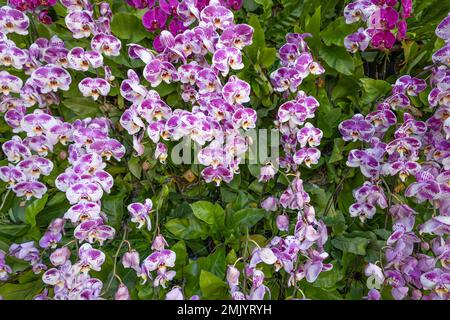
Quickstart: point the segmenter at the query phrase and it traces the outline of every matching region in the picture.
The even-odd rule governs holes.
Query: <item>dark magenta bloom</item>
[[[167,20],[168,16],[161,8],[157,7],[154,8],[149,10],[143,15],[142,20],[144,26],[148,31],[153,32],[164,27]]]

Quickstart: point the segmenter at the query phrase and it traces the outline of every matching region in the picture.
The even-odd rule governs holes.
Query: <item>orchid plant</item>
[[[380,299],[449,300],[450,220],[450,119],[450,17],[437,0],[422,3],[404,0],[363,0],[329,3],[322,1],[158,0],[95,1],[87,0],[8,0],[0,5],[0,291],[0,299],[70,300],[191,299],[261,300],[266,299]]]

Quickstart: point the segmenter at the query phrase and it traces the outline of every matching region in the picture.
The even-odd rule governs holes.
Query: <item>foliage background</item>
[[[357,24],[347,25],[342,15],[344,6],[350,1],[332,0],[244,0],[243,9],[235,13],[237,21],[251,24],[255,30],[253,45],[245,49],[245,68],[237,74],[252,85],[251,105],[258,113],[257,128],[272,128],[278,106],[284,101],[279,94],[274,94],[267,76],[278,67],[276,51],[283,43],[286,32],[312,33],[313,37],[306,40],[327,71],[319,78],[306,80],[299,88],[319,99],[320,105],[314,124],[325,133],[321,145],[322,157],[318,165],[309,170],[303,167],[302,175],[319,219],[323,218],[330,231],[326,249],[335,268],[322,274],[315,283],[309,284],[303,280],[299,285],[309,299],[361,299],[366,293],[365,277],[362,272],[365,264],[379,260],[391,226],[383,211],[364,224],[349,216],[348,208],[353,202],[352,191],[364,181],[359,171],[345,166],[348,151],[356,147],[355,143],[344,143],[337,129],[339,123],[357,113],[367,113],[389,91],[391,83],[404,74],[421,75],[423,68],[431,63],[431,54],[443,44],[433,33],[437,25],[447,14],[448,8],[442,0],[414,0],[413,18],[408,19],[408,39],[397,45],[388,53],[370,50],[350,56],[342,45],[344,37],[358,28]],[[123,44],[123,54],[115,58],[105,57],[105,63],[111,66],[116,80],[108,99],[94,102],[88,98],[82,98],[77,88],[78,83],[85,75],[77,74],[69,91],[63,93],[62,103],[52,111],[70,121],[81,117],[108,116],[115,124],[113,137],[123,142],[128,152],[123,161],[110,164],[107,169],[114,177],[115,185],[111,193],[103,198],[102,207],[117,233],[114,241],[105,247],[107,259],[100,272],[92,272],[93,276],[105,281],[106,297],[113,297],[118,284],[113,275],[113,268],[120,275],[134,299],[162,299],[166,293],[149,285],[140,285],[132,271],[124,270],[118,260],[128,248],[119,245],[124,237],[145,257],[157,228],[149,232],[128,226],[127,204],[151,197],[157,208],[152,218],[177,254],[175,282],[183,286],[186,296],[198,294],[207,299],[227,298],[228,287],[225,281],[226,266],[241,256],[247,257],[255,245],[251,240],[263,245],[278,232],[275,223],[276,214],[259,210],[259,201],[285,188],[287,182],[283,176],[265,185],[258,182],[259,169],[257,165],[244,166],[232,182],[218,188],[197,179],[189,183],[185,175],[200,172],[197,166],[175,166],[170,161],[164,166],[152,159],[154,145],[147,139],[145,154],[140,157],[133,156],[131,139],[117,122],[126,107],[118,87],[128,69],[142,70],[144,63],[129,59]],[[50,192],[41,199],[25,203],[7,191],[5,184],[0,185],[0,249],[7,250],[10,244],[39,239],[52,219],[62,216],[69,207],[64,195],[55,188],[54,180],[67,166],[67,161],[60,158],[60,149],[55,149],[55,168],[50,176],[44,178]],[[137,11],[120,0],[110,0],[114,14],[111,30],[125,43],[138,43],[150,48],[154,35],[145,30],[140,21],[143,11]],[[43,284],[39,275],[35,275],[23,261],[14,260],[12,268],[20,273],[0,286],[0,294],[7,299],[30,299],[43,290]],[[51,14],[56,22],[48,26],[37,24],[33,35],[48,38],[56,34],[71,48],[86,40],[74,40],[64,24],[65,10],[59,3]],[[292,297],[292,289],[285,288],[286,280],[268,268],[264,271],[268,278],[273,300]],[[171,107],[184,107],[175,85],[161,85],[156,89]],[[429,90],[412,100],[417,115],[428,117],[427,97]],[[12,137],[8,125],[0,119],[0,144]],[[19,36],[15,41],[21,47],[29,46],[31,39]],[[432,214],[425,206],[418,206],[423,218]],[[0,165],[7,165],[5,157],[0,155]],[[390,293],[383,291],[383,298],[390,299]]]

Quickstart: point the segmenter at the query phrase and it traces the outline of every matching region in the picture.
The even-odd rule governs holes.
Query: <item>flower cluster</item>
[[[22,71],[29,77],[24,81],[6,71],[0,72],[1,99],[0,104],[6,122],[16,135],[1,145],[10,165],[0,167],[0,179],[8,183],[9,188],[19,197],[24,196],[28,201],[31,197],[42,198],[48,187],[38,180],[42,176],[49,176],[55,165],[45,157],[54,151],[57,144],[68,145],[68,152],[60,151],[61,160],[67,158],[70,166],[56,178],[55,186],[64,193],[71,206],[64,216],[53,220],[39,241],[39,245],[44,251],[36,248],[33,241],[11,245],[8,255],[29,262],[36,275],[48,267],[43,261],[45,251],[50,248],[49,259],[54,267],[45,272],[42,278],[45,283],[53,287],[54,299],[98,299],[103,283],[89,276],[89,270],[99,271],[105,259],[105,254],[90,245],[96,242],[102,245],[104,241],[113,238],[115,230],[106,224],[106,216],[101,210],[101,199],[104,193],[109,193],[113,185],[113,178],[105,169],[107,161],[113,158],[119,161],[125,154],[125,147],[118,141],[109,137],[111,122],[105,118],[85,118],[72,123],[66,122],[59,116],[53,116],[49,107],[60,103],[58,91],[68,91],[73,79],[68,70],[81,71],[103,67],[103,55],[118,55],[121,45],[119,40],[110,34],[110,23],[112,14],[107,3],[99,4],[100,17],[94,20],[94,7],[87,1],[61,1],[68,11],[66,18],[67,26],[75,38],[88,37],[93,34],[90,51],[77,47],[70,49],[66,48],[64,42],[56,36],[50,39],[38,38],[26,49],[20,49],[7,36],[11,33],[26,35],[30,26],[29,19],[24,12],[35,12],[39,6],[55,4],[51,2],[32,2],[10,1],[21,11],[5,6],[0,9],[0,65]],[[85,78],[77,85],[84,96],[91,96],[95,101],[100,95],[107,96],[112,78],[109,68],[105,66],[105,78]],[[57,248],[65,233],[65,220],[69,220],[76,226],[73,235],[75,239],[85,243],[79,248],[78,260],[74,265],[70,260],[71,250],[66,246]],[[5,255],[2,251],[0,261],[2,280],[12,271],[5,263]],[[36,298],[47,299],[47,290]]]
[[[9,247],[9,251],[8,255],[24,261],[30,264],[34,273],[38,274],[47,269],[47,266],[42,262],[39,249],[34,246],[34,241],[30,241],[20,244],[14,243]]]
[[[88,273],[91,269],[99,271],[105,260],[105,256],[103,252],[92,247],[89,243],[85,243],[79,248],[78,257],[79,260],[74,264],[71,263],[70,259],[71,251],[66,247],[62,247],[54,251],[50,256],[50,261],[55,267],[45,272],[42,278],[43,282],[53,287],[54,294],[53,299],[60,300],[95,300],[99,299],[103,284],[100,280],[90,277]],[[44,296],[37,297],[37,299],[47,299],[46,292]]]
[[[266,211],[278,211],[279,204],[285,212],[277,217],[276,222],[278,229],[285,234],[281,236],[275,236],[265,248],[258,247],[253,250],[249,263],[245,265],[244,271],[247,278],[253,280],[249,293],[245,293],[241,290],[239,278],[241,272],[234,266],[229,266],[227,272],[227,279],[233,299],[238,300],[262,300],[271,291],[264,283],[265,273],[257,266],[262,263],[274,266],[276,272],[283,270],[289,275],[288,285],[297,287],[297,283],[303,279],[310,283],[315,281],[321,272],[330,270],[333,266],[322,262],[329,256],[324,250],[324,245],[328,237],[326,227],[323,222],[316,219],[314,209],[310,202],[309,194],[304,190],[303,181],[300,177],[300,165],[304,164],[308,168],[317,163],[321,153],[317,148],[323,135],[322,131],[306,121],[313,118],[319,103],[314,97],[306,95],[304,91],[299,91],[295,100],[283,103],[278,110],[276,125],[282,135],[281,141],[284,152],[284,156],[277,159],[279,166],[287,172],[292,171],[294,178],[278,199],[272,196],[264,200],[261,205]],[[288,90],[295,92],[303,80],[310,74],[320,75],[325,71],[320,64],[314,60],[309,48],[304,40],[308,35],[291,33],[286,36],[287,43],[280,48],[279,53],[282,67],[272,73],[271,79],[275,89],[280,92]],[[270,163],[261,168],[260,181],[267,182],[275,177],[276,173],[274,164]],[[297,212],[297,219],[293,230],[293,234],[289,234],[290,226],[287,210]],[[300,256],[308,258],[300,262]]]
[[[52,24],[53,20],[49,14],[49,9],[57,4],[57,0],[8,0],[8,5],[12,8],[24,12],[28,12],[36,15],[39,21],[44,24]]]
[[[142,284],[146,283],[148,279],[153,280],[153,286],[156,287],[161,286],[162,288],[166,288],[168,283],[176,276],[176,271],[167,269],[175,266],[176,255],[174,251],[165,248],[168,244],[162,235],[157,235],[152,244],[151,249],[155,251],[143,260],[141,265],[139,265],[140,261],[139,254],[136,250],[131,250],[125,253],[122,258],[122,263],[125,268],[130,268],[136,271],[136,275],[142,279]],[[153,278],[152,272],[156,272],[156,277]]]
[[[68,159],[70,166],[56,178],[55,184],[58,189],[66,194],[66,198],[72,206],[63,217],[77,226],[74,231],[74,237],[81,242],[86,241],[90,243],[98,242],[101,246],[105,240],[113,238],[114,234],[114,229],[104,224],[105,220],[101,213],[100,201],[104,193],[109,193],[113,185],[113,177],[103,169],[107,166],[103,158],[108,160],[112,157],[119,161],[124,155],[125,149],[117,140],[108,138],[109,122],[106,118],[78,120],[73,124],[73,144],[69,146],[69,154]]]
[[[305,38],[312,36],[309,34],[298,34],[290,33],[286,35],[286,43],[279,49],[278,54],[282,66],[270,74],[270,77],[275,91],[282,92],[288,91],[292,92],[296,92],[299,86],[306,77],[311,74],[316,75],[324,74],[324,69],[319,63],[315,61],[312,55],[309,51]],[[295,102],[291,101],[285,104],[283,114],[284,118],[291,113],[294,113],[287,104]],[[311,98],[305,99],[306,96],[300,91],[298,100],[303,98],[306,101],[303,103],[310,103]],[[293,119],[289,122],[292,124],[297,120]],[[296,124],[301,124],[301,120]],[[287,122],[288,120],[281,122]]]
[[[382,184],[384,177],[389,176],[398,176],[403,183],[410,176],[414,176],[422,169],[418,162],[420,149],[422,145],[422,137],[427,129],[426,123],[414,119],[412,115],[406,112],[403,113],[404,123],[398,124],[397,117],[394,111],[398,110],[403,112],[410,107],[410,96],[416,96],[426,88],[425,81],[408,76],[401,76],[393,86],[391,95],[382,102],[377,105],[377,110],[370,113],[365,117],[361,114],[356,114],[351,118],[340,123],[339,128],[344,141],[359,141],[367,146],[362,149],[354,149],[350,151],[347,162],[347,166],[360,169],[361,173],[370,180],[364,183],[362,187],[354,191],[353,195],[356,201],[349,209],[351,217],[358,217],[362,221],[370,219],[375,215],[377,207],[384,209],[388,207],[388,202]],[[397,125],[392,141],[387,134],[389,128]]]
[[[187,30],[191,24],[200,19],[201,11],[210,4],[208,0],[159,0],[157,5],[155,0],[125,0],[129,5],[139,9],[148,9],[142,17],[142,22],[144,26],[148,31],[153,32],[160,30],[168,30],[174,36]],[[220,1],[217,3],[226,8],[234,10],[239,10],[242,5],[242,0],[229,0],[225,1]],[[155,49],[163,49],[161,46],[161,40],[159,36],[156,36],[154,41]],[[229,14],[228,11],[223,11],[222,14]]]
[[[139,156],[145,151],[142,141],[146,131],[151,141],[156,144],[155,157],[164,163],[168,155],[168,148],[164,141],[177,141],[183,138],[189,138],[202,148],[198,154],[198,162],[206,167],[201,173],[206,182],[215,182],[218,186],[221,181],[230,182],[238,171],[241,157],[247,150],[249,142],[244,136],[243,131],[256,127],[256,111],[242,105],[250,100],[250,85],[236,76],[225,78],[231,70],[243,69],[241,50],[252,43],[253,28],[244,24],[233,24],[233,13],[221,5],[209,4],[198,15],[198,25],[175,36],[166,30],[161,33],[162,52],[155,56],[151,51],[139,45],[131,44],[129,48],[129,56],[133,59],[141,59],[146,65],[143,72],[144,77],[152,87],[156,87],[163,82],[168,83],[180,82],[183,100],[192,106],[191,111],[180,109],[173,109],[164,102],[155,90],[147,90],[140,82],[139,76],[132,70],[128,70],[128,78],[122,82],[120,90],[123,97],[133,104],[123,114],[120,120],[121,125],[133,136],[134,148]],[[212,53],[212,65],[208,63],[205,56]]]
[[[391,295],[396,299],[449,299],[450,275],[447,262],[450,252],[448,235],[450,231],[448,218],[450,211],[449,169],[448,165],[449,145],[445,125],[449,113],[448,94],[445,83],[448,76],[448,65],[440,65],[441,61],[436,55],[448,60],[448,54],[442,53],[441,48],[432,58],[436,64],[432,69],[431,82],[432,88],[428,98],[430,106],[436,109],[434,115],[425,122],[415,120],[409,113],[404,112],[404,122],[398,125],[393,111],[403,111],[410,106],[409,96],[414,96],[426,89],[425,81],[408,76],[400,77],[392,88],[393,95],[380,104],[377,111],[366,116],[358,115],[341,123],[340,128],[344,140],[358,140],[371,145],[367,150],[351,150],[347,164],[352,167],[360,167],[362,174],[372,180],[354,192],[356,203],[350,207],[350,214],[363,220],[372,218],[376,211],[376,206],[389,209],[392,220],[392,232],[387,241],[385,249],[385,258],[382,267],[371,263],[365,269],[370,291],[366,299],[381,299],[380,288],[391,287]],[[397,175],[402,184],[408,184],[404,193],[405,197],[413,198],[418,203],[430,204],[434,213],[431,218],[416,226],[416,211],[406,204],[406,199],[392,194],[384,177]],[[446,47],[450,37],[448,30],[449,19],[448,17],[437,27],[436,34],[446,42]],[[393,140],[387,143],[380,142],[386,135],[388,128],[397,124]],[[392,205],[386,199],[383,184],[397,203]]]
[[[353,53],[360,51],[365,51],[369,45],[374,48],[381,50],[387,49],[391,49],[397,40],[400,41],[406,38],[407,24],[406,19],[411,16],[412,6],[412,0],[401,0],[401,12],[395,9],[398,3],[398,0],[356,0],[347,5],[344,10],[345,23],[349,24],[361,21],[367,24],[366,28],[360,28],[354,33],[347,36],[344,41],[345,46],[347,50]]]

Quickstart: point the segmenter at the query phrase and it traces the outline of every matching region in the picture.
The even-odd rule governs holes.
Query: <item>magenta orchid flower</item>
[[[64,214],[64,218],[71,221],[72,223],[77,224],[85,221],[92,220],[100,218],[101,210],[100,206],[96,203],[92,202],[81,202],[70,207],[68,211]]]
[[[25,196],[27,200],[31,199],[31,197],[34,197],[40,199],[47,191],[47,187],[42,183],[38,181],[26,181],[24,182],[20,182],[14,185],[13,190],[17,196],[22,197],[20,196]]]
[[[119,39],[112,35],[101,33],[99,33],[92,38],[91,43],[91,47],[93,50],[103,54],[107,56],[118,56],[120,53],[121,47],[121,43]]]
[[[16,33],[22,35],[28,35],[28,28],[30,24],[29,19],[24,13],[16,9],[11,8],[7,6],[0,7],[0,32],[5,33],[3,34]]]
[[[105,261],[105,254],[101,251],[97,249],[92,248],[92,246],[88,243],[84,243],[79,249],[79,254],[78,252],[79,261],[73,266],[78,269],[83,273],[88,273],[91,269],[95,271],[101,271],[101,266]]]
[[[8,183],[8,188],[12,188],[19,182],[25,182],[27,179],[26,175],[19,169],[10,164],[11,165],[0,167],[0,180],[4,181],[4,182]]]
[[[157,87],[163,80],[165,83],[169,83],[180,80],[178,74],[175,68],[172,64],[168,62],[164,62],[157,59],[153,59],[152,61],[147,64],[143,72],[145,80],[149,81],[152,87]]]
[[[150,9],[143,15],[142,20],[144,26],[148,31],[153,32],[159,29],[161,29],[165,26],[167,18],[168,18],[168,14],[160,8],[159,7],[155,7]]]
[[[150,231],[151,229],[151,221],[149,215],[152,209],[153,204],[151,200],[152,199],[146,199],[144,203],[135,203],[129,204],[127,208],[131,216],[131,221],[138,224],[137,228],[139,229],[146,225],[148,230]]]
[[[109,82],[104,79],[100,78],[85,78],[79,83],[78,87],[83,96],[88,97],[92,97],[94,101],[98,99],[100,95],[102,96],[106,96],[109,94],[111,87],[109,83]]]
[[[31,75],[30,80],[35,86],[39,87],[42,93],[55,92],[58,90],[62,90],[67,91],[69,87],[72,80],[70,74],[64,69],[55,65],[47,65],[37,68]]]
[[[246,82],[241,80],[235,76],[231,76],[226,84],[222,87],[222,93],[225,101],[231,104],[240,104],[245,103],[250,101],[250,85]]]
[[[77,39],[90,37],[95,30],[95,26],[94,21],[92,15],[89,11],[85,10],[74,10],[76,11],[71,11],[66,15],[65,19],[65,23],[67,27],[72,33],[74,38]]]
[[[217,29],[223,30],[232,25],[233,23],[233,13],[228,9],[222,6],[209,5],[201,11],[200,18],[200,26],[212,26]]]
[[[343,121],[339,125],[339,129],[343,137],[344,141],[351,141],[349,140],[355,141],[359,140],[368,142],[374,133],[374,128],[370,122],[364,119],[364,116],[360,114],[356,114],[351,119]]]
[[[94,219],[83,222],[76,227],[74,231],[74,237],[82,242],[82,241],[86,241],[92,244],[97,241],[102,246],[105,241],[114,237],[115,232],[114,228],[103,224],[103,219]]]
[[[6,71],[0,71],[0,92],[4,95],[8,96],[11,93],[19,93],[22,87],[23,83],[21,79],[13,75]]]
[[[82,71],[87,71],[90,66],[95,69],[103,66],[103,56],[99,52],[95,51],[86,51],[80,47],[75,47],[68,52],[67,57],[68,63],[70,67],[75,70]]]
[[[209,183],[213,181],[215,182],[218,187],[222,181],[229,183],[233,178],[233,174],[230,170],[225,167],[221,165],[220,165],[216,168],[215,168],[211,166],[206,167],[201,173],[203,178],[205,179],[205,181]]]
[[[371,39],[368,33],[362,28],[361,28],[356,32],[351,34],[345,37],[344,41],[344,45],[349,52],[354,53],[358,52],[359,51],[365,51],[368,47]]]
[[[27,53],[23,50],[19,48],[14,45],[10,45],[6,43],[0,43],[0,65],[7,67],[12,67],[16,69],[22,69],[24,64],[28,61],[28,57]]]
[[[232,47],[234,48],[228,48],[220,49],[215,52],[213,56],[213,66],[221,72],[224,77],[229,73],[229,69],[238,70],[242,69],[244,66],[242,62],[242,54],[239,49]]]
[[[252,27],[246,24],[237,24],[235,25],[231,25],[224,29],[220,36],[219,41],[217,45],[220,48],[227,48],[234,47],[241,50],[246,46],[252,45],[252,41],[254,30]]]

